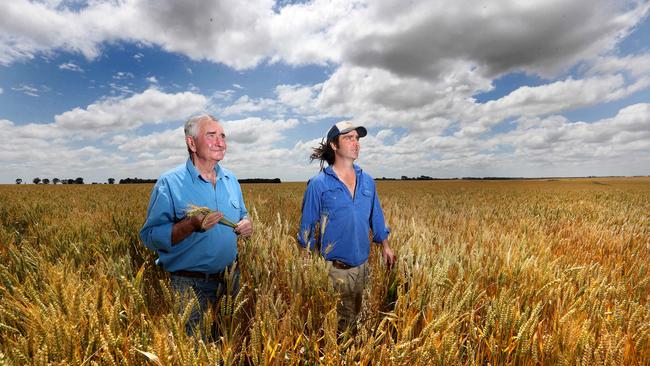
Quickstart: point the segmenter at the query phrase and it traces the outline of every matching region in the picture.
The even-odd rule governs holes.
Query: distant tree
[[[21,178],[17,178],[16,180],[16,184],[22,184],[23,180]]]
[[[70,178],[71,179],[67,179],[67,184],[75,184],[75,180]]]
[[[108,178],[108,184],[113,184],[115,183],[115,179],[113,178]]]
[[[41,181],[42,180],[38,177],[37,177],[33,179],[33,183],[35,184],[39,184]]]
[[[84,184],[83,178],[81,177],[79,177],[74,180],[74,184]]]
[[[45,179],[42,179],[42,183],[45,184],[49,184],[50,182],[51,181],[47,178],[43,178]]]
[[[59,178],[53,178],[53,179],[52,181],[54,185],[55,183],[55,185],[61,182]]]

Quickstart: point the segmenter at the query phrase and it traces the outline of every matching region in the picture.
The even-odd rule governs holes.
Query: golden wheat
[[[167,274],[154,265],[155,256],[141,244],[137,235],[144,220],[151,185],[85,186],[0,186],[0,364],[148,364],[165,365],[210,364],[502,364],[564,364],[643,365],[650,359],[650,179],[646,178],[541,181],[484,181],[378,182],[378,188],[391,233],[390,241],[398,256],[397,268],[387,273],[375,246],[370,256],[371,275],[357,335],[337,335],[336,295],[328,281],[326,262],[317,256],[305,257],[296,242],[304,183],[243,185],[243,193],[256,228],[250,240],[239,242],[242,289],[236,297],[227,296],[207,315],[205,327],[215,317],[223,339],[210,345],[185,335],[184,321],[190,309],[170,291]]]

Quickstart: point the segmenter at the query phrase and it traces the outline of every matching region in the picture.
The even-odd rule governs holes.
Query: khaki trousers
[[[367,262],[365,262],[361,265],[348,269],[341,269],[334,267],[329,261],[329,277],[334,289],[340,294],[340,301],[337,305],[337,311],[339,318],[338,329],[341,333],[350,327],[355,328],[357,319],[362,307],[363,292],[368,279],[369,273]]]

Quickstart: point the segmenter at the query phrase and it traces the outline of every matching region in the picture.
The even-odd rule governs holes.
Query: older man
[[[367,261],[370,249],[369,233],[372,229],[372,240],[381,245],[383,259],[390,269],[394,264],[395,256],[388,243],[389,230],[386,226],[382,210],[373,179],[354,163],[360,152],[360,138],[366,136],[367,131],[364,127],[354,125],[347,121],[342,121],[331,127],[324,142],[314,149],[310,159],[320,161],[322,171],[310,180],[304,195],[298,242],[306,248],[320,247],[320,253],[329,263],[329,278],[342,297],[337,309],[339,317],[339,332],[349,328],[354,328],[361,309],[363,291],[368,278],[368,268]],[[323,169],[324,162],[328,163],[328,167]]]
[[[151,194],[146,221],[140,232],[140,236],[145,245],[158,253],[157,264],[170,273],[172,288],[186,299],[188,294],[195,294],[200,306],[195,307],[186,325],[186,332],[191,335],[202,321],[203,315],[209,304],[215,304],[229,287],[233,296],[239,291],[239,271],[234,265],[237,258],[237,236],[248,237],[252,232],[252,223],[248,217],[240,186],[234,174],[218,164],[225,156],[227,146],[225,133],[217,119],[209,115],[201,115],[190,118],[185,124],[185,141],[190,155],[185,163],[163,174],[156,183]],[[192,205],[209,207],[213,212],[206,215],[186,216],[187,210]],[[234,229],[219,222],[222,218],[238,223]],[[226,283],[229,276],[233,283]]]

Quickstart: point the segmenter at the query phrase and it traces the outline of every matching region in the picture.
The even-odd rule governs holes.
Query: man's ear
[[[189,136],[186,136],[186,143],[188,147],[189,150],[195,153],[196,153],[197,148],[193,137]]]
[[[332,141],[333,142],[329,142],[330,147],[331,147],[335,152],[338,148],[334,142]]]

